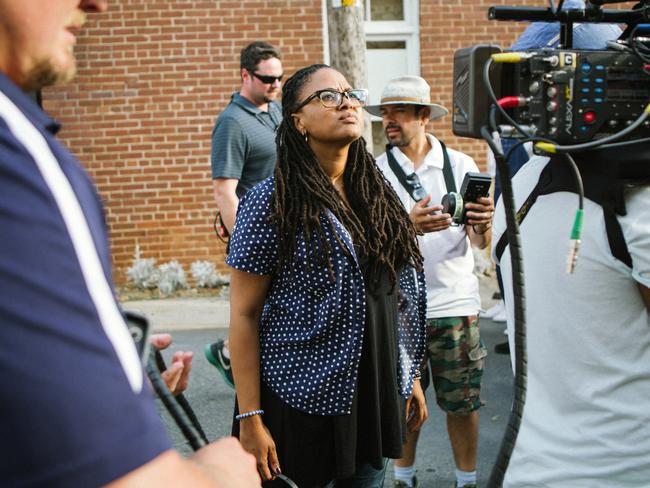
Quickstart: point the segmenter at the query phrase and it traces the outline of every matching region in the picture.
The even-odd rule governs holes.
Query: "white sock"
[[[225,358],[230,359],[230,353],[229,349],[225,344],[222,348],[222,354]]]
[[[457,485],[459,488],[469,484],[476,484],[477,480],[476,470],[472,471],[473,472],[464,471],[456,469],[455,471],[457,483]]]
[[[413,479],[415,475],[416,471],[414,465],[407,467],[400,467],[394,464],[394,477],[395,481],[401,481],[405,483],[410,487],[413,487]]]

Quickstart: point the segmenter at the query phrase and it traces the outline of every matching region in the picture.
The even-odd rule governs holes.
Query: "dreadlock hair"
[[[295,258],[297,233],[301,232],[308,245],[308,253],[322,260],[327,265],[331,279],[335,279],[331,259],[332,249],[321,226],[321,221],[328,227],[331,234],[337,236],[333,223],[324,211],[328,208],[346,228],[356,245],[369,259],[371,281],[376,284],[383,268],[388,268],[391,284],[394,289],[398,279],[397,273],[408,263],[421,270],[422,260],[416,237],[416,232],[401,202],[376,165],[373,157],[366,149],[363,137],[351,143],[343,179],[349,205],[344,202],[305,139],[296,129],[292,116],[301,101],[297,99],[302,88],[316,72],[322,69],[334,69],[324,64],[315,64],[299,70],[285,82],[283,89],[283,119],[276,134],[277,160],[275,171],[275,190],[272,207],[271,218],[278,230],[280,265]],[[337,238],[337,244],[346,252],[344,244]]]

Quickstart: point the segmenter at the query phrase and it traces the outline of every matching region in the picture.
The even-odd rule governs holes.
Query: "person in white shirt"
[[[621,193],[615,192],[616,180],[607,178],[608,194],[616,195],[618,207],[623,204],[624,214],[617,213],[614,218],[621,231],[629,257],[628,264],[617,258],[609,238],[606,208],[588,197],[592,180],[585,180],[584,218],[579,256],[573,274],[566,273],[568,238],[573,225],[577,196],[568,190],[542,194],[532,204],[520,226],[526,300],[527,382],[526,401],[520,428],[503,485],[507,488],[534,486],[553,488],[605,488],[648,487],[650,482],[650,239],[650,186],[647,182],[633,187],[627,181]],[[514,294],[509,245],[499,258],[496,244],[506,230],[504,206],[499,199],[494,222],[493,257],[500,263],[503,276],[511,351],[514,351]],[[512,181],[516,209],[521,207],[552,163],[547,157],[535,156],[522,167]],[[650,145],[646,144],[606,150],[602,149],[573,155],[579,163],[579,155],[591,166],[600,160],[612,165],[635,160],[640,169],[647,164]],[[545,176],[544,182],[554,181]]]
[[[427,123],[448,113],[444,107],[430,103],[430,87],[424,79],[414,76],[403,76],[390,81],[383,90],[380,104],[365,108],[372,114],[382,117],[384,130],[390,143],[387,149],[391,152],[378,156],[377,164],[400,198],[420,234],[419,243],[424,260],[427,289],[427,354],[438,404],[447,414],[447,426],[456,465],[456,487],[475,487],[480,401],[480,384],[486,352],[479,335],[478,314],[481,307],[477,277],[473,273],[474,261],[471,246],[486,247],[490,238],[494,203],[491,197],[480,198],[477,203],[466,203],[467,220],[465,224],[454,225],[450,213],[442,213],[443,206],[438,203],[448,192],[445,175],[453,179],[456,188],[460,188],[466,173],[479,171],[472,158],[462,153],[445,148],[444,144],[426,131]],[[405,447],[405,457],[395,462],[395,487],[417,486],[414,465],[418,432],[411,432]],[[403,176],[416,174],[426,196],[417,203],[400,180],[399,171]],[[391,168],[390,155],[399,167],[397,173]],[[447,158],[449,170],[443,170]],[[422,380],[428,381],[426,373]]]

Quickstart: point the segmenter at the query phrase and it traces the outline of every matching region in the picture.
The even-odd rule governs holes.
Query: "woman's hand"
[[[428,417],[428,411],[424,394],[419,379],[414,380],[413,390],[411,396],[407,401],[406,405],[407,419],[407,427],[410,432],[414,432],[419,430]]]
[[[275,473],[281,472],[276,450],[275,443],[269,431],[263,423],[261,417],[257,415],[240,420],[240,442],[244,449],[255,457],[258,471],[263,481],[267,481],[273,479]]]

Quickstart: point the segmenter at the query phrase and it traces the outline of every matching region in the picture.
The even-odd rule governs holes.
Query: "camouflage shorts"
[[[477,316],[427,319],[427,355],[430,366],[421,379],[423,390],[427,388],[429,381],[429,369],[433,380],[438,405],[445,411],[457,415],[464,416],[481,407],[480,393],[480,386],[483,373],[484,362],[487,352],[480,337],[478,320]]]

